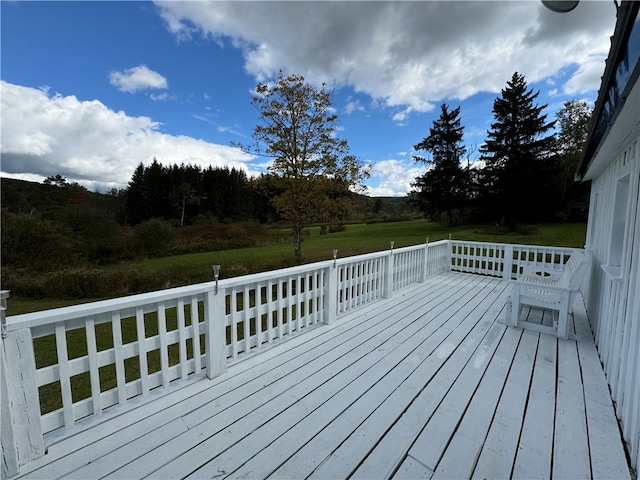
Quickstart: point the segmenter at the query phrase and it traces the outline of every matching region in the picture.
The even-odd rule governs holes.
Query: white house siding
[[[587,298],[589,317],[616,409],[628,447],[632,466],[637,469],[640,464],[640,251],[640,210],[639,203],[640,181],[640,138],[637,134],[637,128],[631,128],[633,134],[613,151],[601,151],[602,156],[608,153],[614,160],[596,177],[592,179],[591,200],[586,247],[593,252],[593,261]]]

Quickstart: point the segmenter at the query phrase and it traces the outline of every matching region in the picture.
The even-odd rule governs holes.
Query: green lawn
[[[338,257],[344,257],[388,249],[392,240],[396,248],[424,243],[428,236],[431,242],[448,238],[450,233],[454,239],[491,242],[533,244],[574,247],[583,247],[585,239],[586,224],[545,224],[529,227],[526,233],[500,233],[496,227],[488,225],[464,226],[450,228],[423,220],[414,221],[348,225],[343,232],[320,234],[320,227],[312,227],[302,246],[303,254],[302,263],[308,263],[332,258],[334,248],[338,248]],[[170,278],[174,272],[176,277],[185,272],[202,282],[213,278],[211,264],[221,264],[221,278],[277,269],[297,264],[291,243],[261,246],[204,253],[189,254],[129,262],[105,268],[124,271],[134,269],[142,271],[165,272]],[[94,298],[75,300],[48,298],[39,300],[9,298],[8,315],[14,315],[98,300]]]

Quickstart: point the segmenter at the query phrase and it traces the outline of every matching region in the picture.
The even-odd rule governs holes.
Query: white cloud
[[[370,173],[370,180],[368,184],[377,186],[370,186],[368,191],[371,196],[404,196],[407,192],[411,190],[411,185],[415,180],[415,178],[423,174],[425,170],[424,167],[416,166],[413,161],[404,161],[395,159],[391,159],[377,162],[373,164]]]
[[[393,107],[396,122],[404,122],[411,111],[420,112],[428,111],[441,100],[462,100],[482,91],[499,92],[515,70],[524,75],[529,83],[554,79],[567,66],[578,66],[577,73],[567,86],[568,91],[597,90],[606,55],[610,45],[609,38],[615,22],[615,7],[609,2],[581,2],[575,10],[567,14],[553,14],[538,1],[374,2],[242,2],[220,1],[216,2],[157,2],[158,8],[170,31],[182,39],[203,35],[222,43],[226,41],[243,51],[246,71],[259,81],[271,79],[281,69],[303,75],[312,82],[337,80],[338,86],[349,84],[358,92],[367,94],[387,107]]]
[[[355,101],[352,100],[348,101],[344,108],[344,112],[348,115],[352,114],[353,112],[360,111],[365,111],[365,108],[361,105],[359,101],[357,100]]]
[[[408,119],[410,112],[411,114],[412,109],[411,107],[407,107],[407,108],[401,111],[396,113],[392,118],[393,121],[397,123],[401,126]]]
[[[109,75],[109,82],[121,91],[131,93],[142,90],[153,89],[164,89],[168,88],[168,83],[166,78],[157,72],[150,70],[146,65],[142,64],[141,65],[121,71],[112,71]]]
[[[254,157],[232,147],[214,144],[190,137],[170,135],[160,132],[161,125],[147,117],[132,117],[121,111],[117,113],[98,101],[80,101],[74,96],[49,95],[47,91],[15,85],[0,80],[1,105],[3,120],[1,127],[2,172],[10,176],[32,180],[58,174],[62,175],[70,180],[85,184],[93,181],[96,185],[123,186],[129,181],[134,170],[139,163],[148,164],[155,156],[162,164],[189,163],[205,168],[209,166],[227,166],[242,169],[251,173],[247,165]]]
[[[178,98],[174,95],[172,95],[166,92],[162,92],[164,93],[158,94],[151,93],[149,96],[150,99],[156,101],[164,101],[175,100]]]

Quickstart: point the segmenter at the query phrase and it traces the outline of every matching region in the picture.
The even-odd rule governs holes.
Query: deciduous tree
[[[254,128],[253,136],[255,143],[249,146],[237,145],[245,151],[274,158],[268,171],[280,180],[280,193],[271,200],[283,217],[292,224],[295,257],[301,257],[301,241],[303,228],[319,217],[320,213],[336,214],[345,200],[349,189],[357,189],[366,177],[367,173],[360,161],[350,154],[347,142],[337,137],[337,116],[332,106],[332,93],[325,84],[318,88],[310,84],[300,75],[286,75],[280,72],[275,84],[258,84],[252,103],[259,112],[259,124]],[[344,194],[337,196],[336,189]]]
[[[564,102],[563,107],[555,114],[559,128],[556,134],[556,145],[558,172],[558,186],[560,193],[560,208],[559,215],[562,219],[577,221],[586,220],[589,200],[589,185],[585,183],[578,183],[574,181],[574,175],[581,157],[584,144],[587,139],[592,110],[585,100],[573,100]]]

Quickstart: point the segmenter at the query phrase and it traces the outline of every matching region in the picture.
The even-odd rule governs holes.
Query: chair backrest
[[[585,254],[581,251],[575,251],[565,265],[563,274],[559,282],[560,285],[574,291],[579,289],[587,269],[588,260]]]

